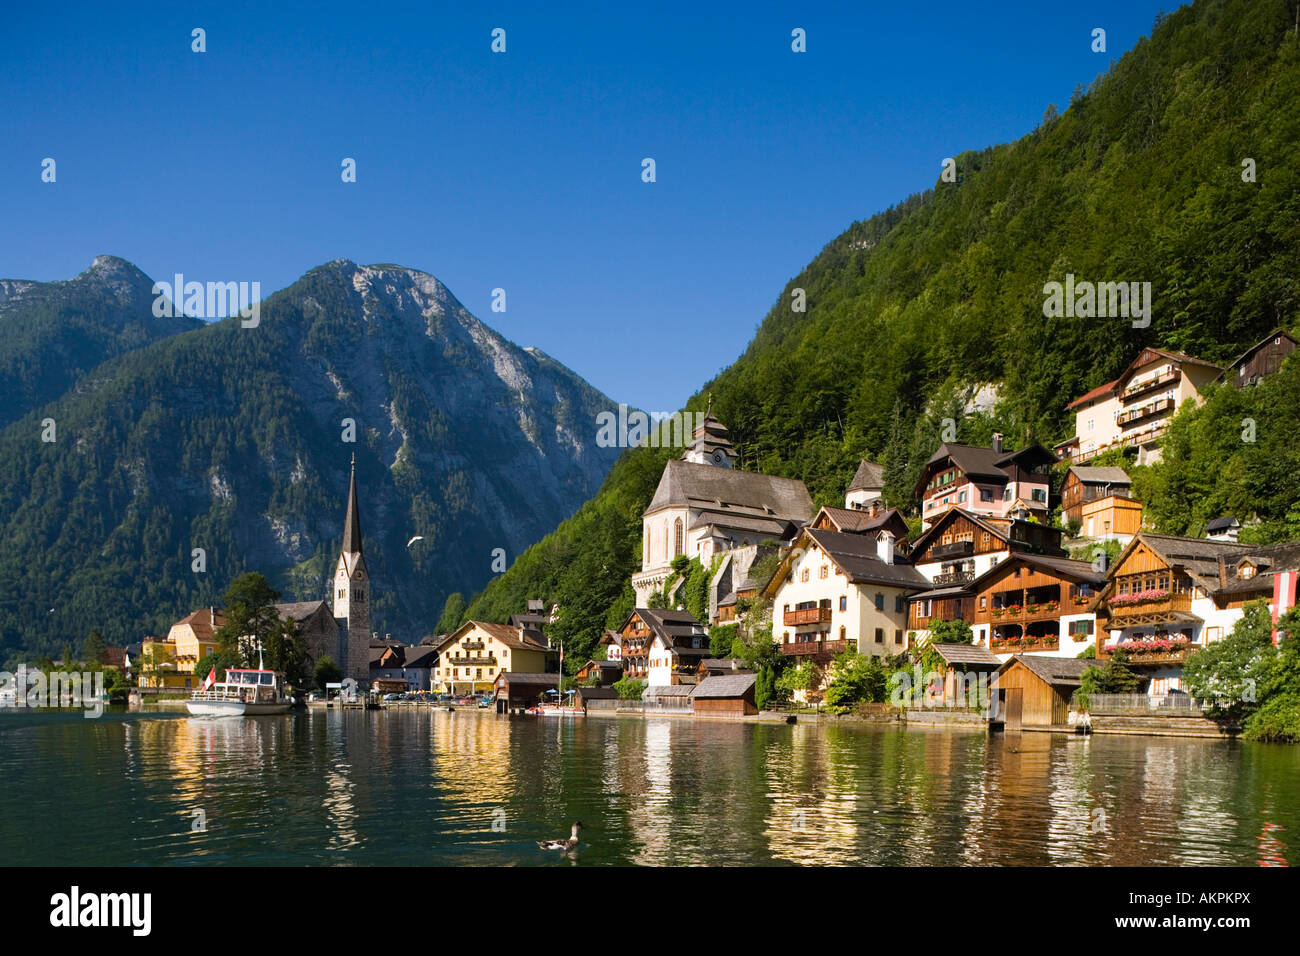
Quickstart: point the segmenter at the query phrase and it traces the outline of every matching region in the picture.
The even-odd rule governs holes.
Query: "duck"
[[[558,839],[554,840],[538,841],[539,848],[546,850],[562,850],[567,851],[576,849],[579,844],[579,831],[584,825],[579,821],[572,824],[571,831],[571,836],[567,839]]]

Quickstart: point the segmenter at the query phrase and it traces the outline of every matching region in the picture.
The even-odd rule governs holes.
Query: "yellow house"
[[[555,669],[558,654],[548,648],[546,640],[538,631],[511,626],[468,620],[448,637],[439,650],[433,674],[433,683],[444,693],[468,693],[491,690],[498,675],[503,672],[542,673]]]
[[[217,609],[210,607],[193,612],[172,626],[165,639],[146,638],[142,644],[141,686],[187,690],[196,686],[194,669],[198,661],[217,649],[215,631],[224,624],[224,617]],[[200,675],[198,682],[207,676]]]

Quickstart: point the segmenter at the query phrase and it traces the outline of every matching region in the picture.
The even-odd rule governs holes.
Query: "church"
[[[682,456],[667,463],[655,493],[643,516],[642,570],[631,577],[638,607],[646,607],[649,596],[662,587],[677,557],[697,558],[707,568],[716,556],[735,549],[767,542],[787,543],[814,514],[812,499],[802,481],[734,469],[737,453],[728,436],[728,430],[712,413],[711,403]]]
[[[313,662],[327,655],[338,663],[345,676],[356,680],[363,686],[368,686],[370,678],[371,606],[370,583],[363,548],[354,455],[353,457],[341,550],[332,579],[332,600],[277,604],[277,610],[281,618],[295,620]]]

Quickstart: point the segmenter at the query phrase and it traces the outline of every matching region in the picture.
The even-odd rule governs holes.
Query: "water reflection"
[[[585,822],[580,865],[624,864],[1077,865],[1287,865],[1296,861],[1300,812],[1300,749],[1208,740],[961,732],[855,725],[758,725],[673,718],[525,718],[483,713],[413,709],[381,712],[328,711],[243,720],[119,714],[88,722],[78,715],[0,715],[0,759],[8,783],[0,792],[0,844],[8,849],[6,863],[135,863],[571,865],[572,860],[538,850],[536,840],[564,836],[576,818]],[[193,826],[200,810],[207,827]]]

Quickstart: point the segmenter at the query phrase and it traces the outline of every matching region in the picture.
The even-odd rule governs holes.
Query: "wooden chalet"
[[[623,676],[648,681],[653,685],[667,685],[694,682],[699,660],[710,656],[708,635],[702,625],[686,610],[638,608],[632,611],[618,630],[621,639]]]
[[[1276,329],[1268,336],[1242,354],[1225,371],[1221,379],[1238,388],[1257,385],[1264,377],[1276,373],[1280,368],[1284,359],[1300,345],[1300,340],[1281,329]]]
[[[864,509],[823,506],[808,525],[815,530],[825,530],[856,534],[877,533],[882,530],[888,530],[894,535],[896,547],[903,553],[907,552],[906,544],[910,531],[906,521],[897,508],[883,509],[878,501],[874,501]]]
[[[1066,553],[1060,544],[1063,532],[1048,525],[1005,518],[990,518],[953,508],[942,516],[914,542],[909,558],[913,564],[931,583],[931,588],[910,596],[908,627],[913,630],[927,630],[931,619],[974,621],[975,595],[970,587],[977,577],[1015,553],[1031,553],[1065,557]]]
[[[1061,557],[1017,552],[981,576],[971,587],[975,605],[973,627],[978,641],[986,641],[994,653],[1070,651],[1071,657],[1095,638],[1095,622],[1090,606],[1106,583],[1106,575],[1088,563]]]
[[[1045,518],[1049,510],[1050,469],[1058,460],[1056,455],[1036,443],[1013,452],[1003,449],[1001,434],[995,434],[992,448],[948,443],[942,444],[925,465],[914,489],[914,495],[921,499],[922,529],[927,529],[946,511],[957,508],[992,517],[1004,517],[1016,506],[1022,504],[1038,517]]]
[[[1126,472],[1119,467],[1092,467],[1075,465],[1069,469],[1061,489],[1061,502],[1062,514],[1066,521],[1082,524],[1083,504],[1114,495],[1127,497],[1132,483]]]

